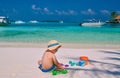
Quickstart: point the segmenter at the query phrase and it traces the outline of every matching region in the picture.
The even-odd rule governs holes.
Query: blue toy
[[[81,66],[85,66],[85,62],[86,61],[82,60],[80,61],[79,62],[80,67]]]
[[[72,67],[73,66],[76,64],[74,62],[70,60],[69,63]]]
[[[69,64],[72,64],[72,61],[70,59]]]
[[[69,63],[71,66],[78,65],[78,63],[76,63],[70,60]]]
[[[78,63],[77,61],[76,66],[79,66],[79,62]]]
[[[75,64],[76,63],[71,63],[71,66],[74,66]]]

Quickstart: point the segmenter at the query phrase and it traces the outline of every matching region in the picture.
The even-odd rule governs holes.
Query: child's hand
[[[61,70],[65,69],[63,66],[62,67],[60,63],[56,68],[57,70]]]

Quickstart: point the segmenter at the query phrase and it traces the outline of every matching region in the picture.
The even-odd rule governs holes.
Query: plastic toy
[[[65,68],[63,71],[62,69],[62,74],[66,74],[67,72],[67,70]]]
[[[69,65],[68,64],[64,64],[60,63],[60,65],[65,67],[69,67]]]
[[[75,66],[80,66],[79,62],[74,62],[70,60],[69,62],[70,66],[72,66],[77,65]]]
[[[76,66],[79,66],[79,62],[78,63],[77,61]]]
[[[88,61],[88,57],[86,56],[80,56],[80,60],[83,60]]]
[[[52,75],[64,74],[67,74],[67,70],[65,69],[63,70],[54,70],[52,71]]]
[[[57,71],[53,70],[52,73],[52,75],[57,75]]]
[[[69,63],[72,67],[73,66],[77,64],[76,63],[70,60]]]
[[[72,64],[72,61],[70,59],[69,64]]]
[[[80,56],[80,60],[84,60],[85,61],[85,65],[88,65],[88,57],[86,56]]]
[[[81,66],[85,66],[85,62],[86,61],[82,60],[80,61],[79,62],[80,67]]]
[[[69,67],[68,63],[67,65],[66,63],[65,67]]]
[[[69,62],[70,66],[75,66],[73,65],[79,66],[83,66],[88,65],[88,57],[86,56],[80,56],[80,61],[78,62],[74,62],[70,60]]]

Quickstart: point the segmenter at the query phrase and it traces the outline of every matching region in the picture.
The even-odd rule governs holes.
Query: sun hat
[[[61,46],[59,42],[55,40],[50,40],[48,43],[48,48],[49,50],[53,50],[59,47],[60,46]]]

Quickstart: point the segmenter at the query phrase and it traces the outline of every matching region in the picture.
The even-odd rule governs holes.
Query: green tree
[[[115,18],[119,15],[115,12],[112,12],[111,15],[112,18]]]

